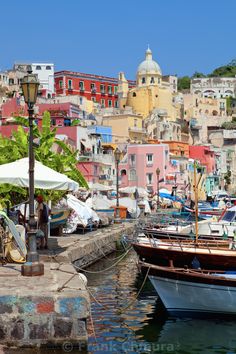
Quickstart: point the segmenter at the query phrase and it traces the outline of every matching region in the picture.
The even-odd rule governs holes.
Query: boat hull
[[[191,313],[200,314],[217,314],[229,316],[236,315],[236,280],[225,280],[220,277],[213,277],[200,275],[196,277],[186,272],[185,274],[179,274],[163,268],[161,269],[151,269],[149,278],[168,312],[173,315],[183,315]]]
[[[144,261],[153,264],[163,266],[170,266],[170,260],[175,267],[185,267],[192,268],[192,263],[196,257],[199,262],[201,268],[206,269],[236,269],[236,250],[232,251],[224,249],[220,250],[214,250],[206,248],[204,250],[196,247],[179,247],[165,246],[160,243],[155,246],[151,245],[138,243],[134,243],[133,246],[141,261]]]

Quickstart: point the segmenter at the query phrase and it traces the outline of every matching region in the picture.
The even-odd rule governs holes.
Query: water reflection
[[[132,253],[113,269],[103,274],[97,275],[89,275],[88,278],[90,288],[99,303],[93,302],[92,307],[92,315],[96,338],[90,324],[89,325],[90,334],[89,343],[89,353],[99,354],[112,353],[170,353],[187,354],[236,353],[236,321],[225,321],[205,319],[175,319],[168,316],[150,283],[148,281],[138,299],[135,298],[142,284],[143,279],[138,273],[136,265],[136,256]],[[107,268],[112,263],[107,259],[90,268],[95,270]]]
[[[179,319],[168,317],[150,282],[146,283],[137,299],[137,294],[143,282],[143,278],[138,272],[136,265],[137,258],[135,253],[130,253],[124,260],[108,271],[95,274],[88,275],[88,282],[89,288],[96,300],[92,300],[92,320],[89,320],[88,327],[89,340],[87,354],[121,354],[125,353],[134,354],[138,353],[147,354],[169,353],[180,354],[229,354],[236,353],[236,321],[225,321],[205,319]],[[30,350],[5,350],[4,354],[65,354],[65,351],[56,351],[52,349]],[[90,271],[102,270],[113,265],[118,254],[108,257],[89,268]],[[78,349],[70,353],[83,354]]]

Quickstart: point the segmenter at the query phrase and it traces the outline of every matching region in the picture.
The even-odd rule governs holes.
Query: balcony
[[[105,95],[106,94],[104,90],[102,90],[101,93],[101,95]]]
[[[96,94],[96,89],[94,88],[92,89],[91,90],[91,94]]]
[[[146,129],[138,127],[130,127],[128,128],[129,132],[137,133],[144,134],[148,133],[147,132]]]
[[[78,157],[79,161],[84,161],[95,162],[102,163],[105,165],[111,165],[114,163],[114,159],[113,155],[105,154],[94,154],[91,152],[84,152]]]

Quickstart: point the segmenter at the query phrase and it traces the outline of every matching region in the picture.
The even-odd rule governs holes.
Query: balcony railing
[[[113,155],[105,154],[94,154],[91,152],[83,152],[78,157],[79,160],[82,161],[84,160],[92,162],[99,162],[104,164],[111,165],[114,163],[114,159]]]
[[[138,133],[146,134],[147,133],[146,129],[138,127],[130,127],[127,129],[131,132]]]

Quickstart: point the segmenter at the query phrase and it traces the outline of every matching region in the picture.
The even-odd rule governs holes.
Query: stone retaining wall
[[[87,339],[86,320],[89,315],[90,303],[89,297],[84,283],[79,274],[69,265],[62,265],[54,264],[46,266],[45,276],[35,277],[24,277],[20,275],[17,268],[11,270],[5,285],[1,284],[0,290],[0,343],[6,345],[11,345],[19,347],[26,346],[40,346],[47,345],[63,347],[69,341],[76,344],[79,347],[86,347]],[[1,283],[2,277],[0,277],[0,283]]]

